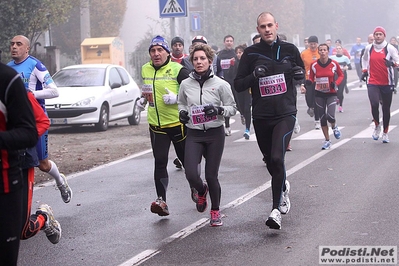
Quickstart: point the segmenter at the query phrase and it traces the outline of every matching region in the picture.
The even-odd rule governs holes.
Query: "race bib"
[[[205,105],[201,105],[199,106],[192,106],[191,109],[191,116],[193,125],[198,125],[207,123],[211,121],[217,120],[217,116],[206,116],[204,112],[204,106],[207,106]]]
[[[221,68],[224,69],[229,69],[231,65],[231,59],[224,59],[222,60],[221,61]]]
[[[287,87],[284,74],[280,74],[276,75],[265,77],[259,79],[259,88],[261,97],[275,96],[276,95],[282,94],[287,92]]]
[[[319,77],[321,78],[316,78],[315,83],[316,81],[315,90],[322,92],[329,92],[330,90],[329,80],[328,77]]]
[[[142,96],[148,101],[149,105],[149,106],[154,107],[153,91],[153,87],[152,84],[143,84],[142,87]]]

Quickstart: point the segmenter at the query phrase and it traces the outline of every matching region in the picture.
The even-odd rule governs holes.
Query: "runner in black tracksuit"
[[[0,101],[1,105],[0,112],[0,213],[0,265],[17,265],[21,230],[22,226],[23,200],[23,177],[20,167],[19,152],[17,150],[35,146],[38,138],[36,126],[31,105],[28,100],[25,88],[19,74],[11,68],[1,63],[0,64]]]
[[[291,138],[297,114],[296,101],[297,94],[294,80],[304,79],[304,66],[297,47],[290,43],[280,41],[277,35],[278,24],[271,13],[265,12],[258,16],[257,28],[262,38],[260,42],[246,48],[241,58],[235,81],[235,89],[241,91],[248,88],[252,88],[252,109],[253,123],[259,147],[266,160],[267,168],[272,177],[273,210],[265,224],[274,229],[281,229],[281,213],[286,214],[289,210],[289,201],[288,196],[289,184],[286,180],[284,157],[287,146]]]

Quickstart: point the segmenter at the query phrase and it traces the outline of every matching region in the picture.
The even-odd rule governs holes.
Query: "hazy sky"
[[[122,27],[120,36],[124,42],[125,46],[125,52],[133,52],[137,43],[141,40],[147,31],[152,28],[156,28],[156,24],[154,20],[160,21],[159,14],[159,0],[127,0],[127,10],[125,16],[125,20]]]

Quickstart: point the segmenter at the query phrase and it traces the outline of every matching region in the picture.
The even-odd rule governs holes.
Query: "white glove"
[[[144,111],[145,109],[145,105],[146,107],[147,102],[146,98],[142,97],[141,98],[137,100],[136,104],[140,110],[140,111]]]
[[[162,95],[164,103],[167,104],[176,104],[177,102],[177,95],[172,92],[167,89],[169,88],[165,88],[165,90],[167,94]]]

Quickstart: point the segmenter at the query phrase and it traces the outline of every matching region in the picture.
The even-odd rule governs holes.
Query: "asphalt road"
[[[175,157],[173,149],[170,154],[168,200],[170,216],[160,217],[149,212],[150,204],[156,197],[152,174],[153,170],[153,155],[148,151],[94,169],[88,172],[68,176],[69,182],[74,191],[74,196],[70,204],[63,204],[52,182],[34,190],[33,208],[42,203],[49,203],[53,208],[57,219],[62,224],[62,240],[56,245],[51,244],[42,231],[32,239],[21,242],[19,265],[124,265],[317,265],[319,261],[319,246],[378,246],[398,245],[399,232],[396,228],[399,222],[398,209],[399,194],[395,191],[399,184],[399,171],[396,167],[399,147],[399,115],[399,103],[395,94],[392,106],[391,130],[389,134],[391,142],[387,144],[372,140],[371,114],[365,87],[359,89],[356,83],[350,83],[350,94],[345,94],[344,113],[337,113],[337,122],[343,137],[336,141],[332,135],[332,149],[321,151],[323,138],[321,130],[314,130],[313,119],[306,114],[304,95],[298,95],[298,114],[301,130],[290,142],[294,150],[286,154],[287,177],[291,183],[291,211],[283,217],[281,230],[267,229],[265,222],[271,210],[270,177],[263,162],[253,134],[247,142],[242,136],[244,127],[240,123],[239,115],[235,116],[232,136],[227,137],[219,176],[222,188],[222,199],[223,227],[213,228],[208,226],[209,211],[199,214],[190,198],[189,187],[183,171],[175,170],[171,160]],[[349,81],[355,80],[355,71],[349,71]]]

